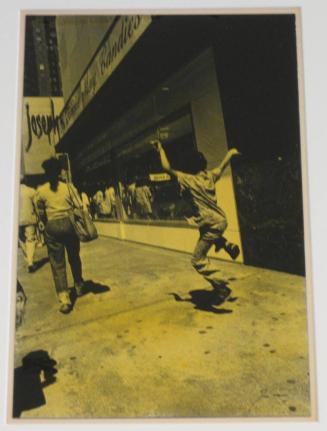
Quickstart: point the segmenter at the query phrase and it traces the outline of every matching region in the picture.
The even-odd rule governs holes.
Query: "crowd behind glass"
[[[177,183],[168,176],[157,174],[152,174],[153,180],[150,179],[150,175],[137,176],[124,181],[120,179],[117,183],[100,181],[92,187],[85,182],[80,186],[78,186],[83,202],[84,208],[87,209],[94,220],[116,219],[131,220],[180,220],[184,218],[185,212],[185,204],[180,198],[180,193]]]

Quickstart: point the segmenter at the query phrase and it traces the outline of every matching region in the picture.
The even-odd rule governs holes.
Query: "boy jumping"
[[[161,163],[163,170],[176,178],[184,195],[188,195],[193,207],[192,213],[192,217],[188,219],[189,224],[194,224],[199,227],[200,236],[193,253],[191,262],[196,271],[202,275],[214,285],[214,279],[210,278],[211,274],[218,270],[210,267],[210,262],[207,255],[213,244],[217,253],[222,248],[230,255],[233,260],[237,258],[240,252],[238,245],[232,243],[222,236],[227,226],[227,221],[225,213],[217,204],[217,200],[215,184],[220,178],[232,158],[241,154],[234,148],[228,151],[225,157],[218,167],[212,170],[207,170],[207,161],[202,153],[195,151],[188,156],[188,159],[191,173],[186,173],[172,169],[160,141],[155,140],[150,142],[155,147],[159,154]]]

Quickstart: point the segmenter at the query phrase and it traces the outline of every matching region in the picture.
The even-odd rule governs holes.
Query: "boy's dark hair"
[[[206,169],[207,169],[207,161],[205,157],[202,152],[194,151],[193,151],[187,155],[188,169],[189,173],[193,174],[197,174],[197,173]]]

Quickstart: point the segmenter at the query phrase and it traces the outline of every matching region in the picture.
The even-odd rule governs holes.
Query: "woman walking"
[[[74,284],[77,296],[81,296],[83,287],[82,268],[80,257],[80,243],[69,217],[70,212],[74,206],[81,206],[82,202],[77,202],[79,196],[74,186],[60,181],[61,166],[59,161],[55,158],[50,158],[42,164],[47,179],[46,183],[38,187],[36,199],[39,209],[43,207],[46,217],[45,234],[45,238],[56,290],[60,304],[60,312],[67,314],[72,310],[72,303],[70,298],[67,280],[65,252],[66,251],[74,280]]]

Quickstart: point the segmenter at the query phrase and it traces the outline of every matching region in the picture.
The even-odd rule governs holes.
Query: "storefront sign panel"
[[[25,174],[33,175],[43,173],[41,165],[43,161],[55,154],[55,147],[59,141],[60,137],[59,122],[59,116],[64,104],[63,98],[37,97],[24,98],[23,109],[22,144],[22,164]]]
[[[150,181],[154,182],[158,182],[169,181],[171,180],[171,176],[169,174],[165,173],[157,173],[155,174],[149,174],[149,177]]]
[[[65,106],[60,116],[60,132],[62,137],[65,134],[95,95],[114,71],[147,28],[151,22],[151,16],[131,15],[129,16],[123,16],[118,19],[112,31],[109,35],[107,40],[103,44],[90,66],[82,78],[78,86]]]

